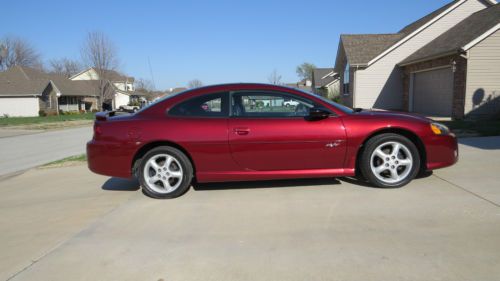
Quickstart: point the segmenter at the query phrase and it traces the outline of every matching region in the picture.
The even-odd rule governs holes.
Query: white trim
[[[335,74],[335,73],[332,69],[332,71],[328,73],[322,77],[321,78],[321,79],[325,79],[326,77],[331,76]]]
[[[462,50],[467,51],[474,46],[489,36],[495,32],[499,29],[500,29],[500,23],[499,23],[493,27],[475,39],[469,43],[462,47]]]
[[[337,79],[335,79],[329,83],[324,86],[324,87],[328,87],[332,85],[336,82],[340,80],[338,77]]]
[[[84,73],[89,71],[90,70],[94,68],[92,67],[90,67],[86,69],[81,71],[81,72],[78,73],[68,78],[70,80],[74,80],[72,79]]]
[[[429,68],[419,70],[410,72],[412,74],[418,73],[431,71],[436,70],[447,68],[451,68],[451,65],[442,65],[444,66],[440,66]]]
[[[461,0],[451,6],[443,12],[429,21],[425,24],[405,37],[389,48],[367,63],[367,67],[371,65],[386,55],[394,50],[413,37],[419,33],[424,29],[431,25],[435,22],[443,17],[447,14],[461,5],[468,0]],[[486,0],[489,1],[494,1],[492,0]]]

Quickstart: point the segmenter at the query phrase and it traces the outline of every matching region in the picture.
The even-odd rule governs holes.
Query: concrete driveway
[[[0,129],[0,176],[6,175],[18,172],[67,157],[80,154],[85,153],[85,143],[92,138],[92,126],[83,127],[43,132],[39,130],[13,130],[6,128]]]
[[[436,171],[433,175],[413,181],[410,185],[397,189],[376,189],[357,184],[347,179],[301,180],[269,182],[217,184],[199,186],[176,200],[155,200],[145,197],[137,188],[137,183],[93,175],[84,166],[32,171],[0,182],[0,275],[0,279],[23,280],[299,280],[500,280],[500,138],[463,139],[460,163],[453,167]]]

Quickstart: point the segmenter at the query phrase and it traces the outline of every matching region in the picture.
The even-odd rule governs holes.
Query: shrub
[[[39,110],[38,114],[40,117],[44,117],[48,115],[47,114],[44,110]]]
[[[92,113],[95,113],[100,111],[97,109],[92,109]]]
[[[80,115],[81,114],[85,114],[87,112],[84,110],[79,110]]]
[[[9,118],[10,117],[9,114],[3,114],[3,118]]]

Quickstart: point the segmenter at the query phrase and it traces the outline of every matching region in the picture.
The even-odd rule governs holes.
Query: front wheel
[[[151,197],[160,199],[173,198],[177,197],[185,193],[189,188],[193,175],[193,169],[190,161],[185,154],[176,148],[165,146],[154,148],[145,154],[141,161],[138,172],[139,180],[145,194]]]
[[[360,168],[363,175],[369,182],[379,187],[399,187],[407,184],[418,174],[420,166],[420,156],[417,148],[414,143],[405,137],[397,134],[382,134],[372,138],[367,142],[361,158]]]

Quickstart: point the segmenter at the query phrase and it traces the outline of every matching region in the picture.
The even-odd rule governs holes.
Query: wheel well
[[[395,128],[388,128],[376,132],[367,137],[363,142],[358,151],[356,158],[356,164],[355,169],[357,174],[360,170],[359,167],[360,159],[365,147],[366,142],[375,136],[387,133],[399,134],[407,138],[414,143],[417,148],[421,160],[420,163],[420,172],[426,171],[426,154],[425,147],[421,139],[417,135],[410,131],[405,129]]]
[[[149,151],[154,148],[161,146],[168,146],[173,147],[179,150],[185,154],[188,158],[190,161],[193,168],[194,175],[195,173],[195,166],[192,158],[190,154],[181,146],[173,142],[167,141],[156,141],[147,144],[141,147],[136,153],[132,161],[131,166],[132,174],[135,175],[136,169],[137,169],[140,162],[140,159]]]

